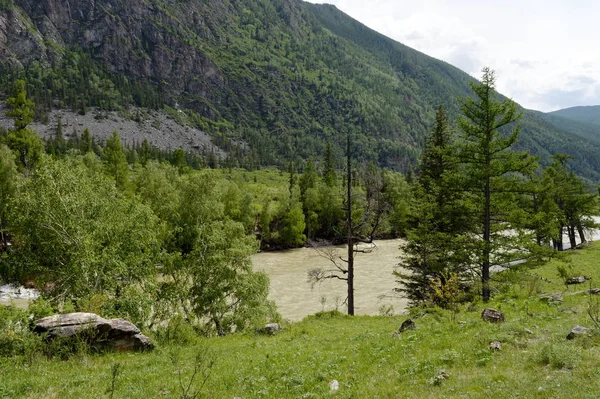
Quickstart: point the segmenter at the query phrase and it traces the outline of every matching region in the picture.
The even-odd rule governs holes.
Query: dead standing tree
[[[308,281],[313,285],[329,279],[339,279],[347,282],[347,296],[346,301],[349,315],[355,315],[354,294],[354,261],[356,253],[370,253],[376,247],[373,242],[375,234],[387,209],[387,205],[383,197],[385,186],[383,177],[372,164],[365,168],[363,175],[365,186],[365,194],[363,198],[364,205],[363,214],[358,216],[359,221],[355,223],[353,189],[353,177],[350,134],[347,134],[347,143],[346,199],[344,206],[346,213],[346,235],[347,257],[340,256],[336,248],[332,247],[330,242],[322,241],[312,242],[313,246],[321,256],[330,261],[333,265],[332,269],[316,268],[308,271]],[[370,244],[370,247],[364,248],[359,247],[360,244]]]

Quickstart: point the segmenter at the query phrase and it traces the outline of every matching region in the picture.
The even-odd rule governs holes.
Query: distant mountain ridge
[[[582,106],[572,107],[551,112],[550,114],[559,116],[574,120],[579,122],[595,124],[596,125],[600,125],[600,105],[593,106]]]
[[[132,105],[153,109],[169,107],[170,113],[196,128],[210,134],[214,143],[226,151],[235,151],[238,166],[275,165],[286,168],[290,160],[301,166],[308,156],[322,157],[329,141],[341,168],[346,134],[350,132],[354,139],[355,157],[397,170],[406,171],[415,167],[425,136],[430,132],[436,107],[443,103],[452,119],[460,113],[458,98],[470,95],[470,76],[456,68],[387,38],[354,20],[333,6],[309,4],[298,0],[187,0],[97,0],[88,2],[61,0],[0,0],[0,59],[3,66],[0,82],[5,89],[17,77],[28,79],[30,93],[38,105],[37,114],[42,119],[52,108],[66,108],[85,114],[91,108],[110,111],[125,109]],[[546,160],[554,153],[567,153],[576,156],[573,166],[577,173],[593,181],[600,181],[600,142],[557,125],[535,112],[524,111],[521,146]]]

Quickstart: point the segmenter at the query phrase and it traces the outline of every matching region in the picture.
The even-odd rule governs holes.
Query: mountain
[[[596,124],[582,121],[563,116],[556,112],[544,113],[538,112],[539,116],[563,131],[569,132],[596,142],[600,143],[600,124]]]
[[[7,88],[16,77],[27,79],[29,91],[37,105],[36,114],[43,123],[54,108],[60,108],[83,114],[91,112],[100,120],[111,111],[127,115],[132,106],[165,111],[185,124],[210,135],[214,144],[231,153],[240,166],[260,164],[286,166],[290,160],[300,164],[310,156],[322,158],[329,141],[341,168],[346,134],[352,134],[356,156],[398,170],[408,170],[415,166],[426,135],[430,131],[437,106],[443,104],[452,118],[459,114],[458,98],[469,95],[471,77],[453,66],[425,55],[371,30],[330,5],[315,5],[296,0],[130,0],[71,1],[67,0],[0,0],[0,57],[3,66],[0,75],[0,87]],[[591,180],[600,181],[600,143],[563,129],[538,114],[524,110],[521,145],[547,161],[551,154],[559,152],[578,156],[574,166],[577,173]],[[133,116],[144,121],[144,111]]]
[[[596,125],[600,125],[600,104],[595,106],[581,106],[568,108],[555,111],[550,113],[550,114],[574,120],[579,122],[588,123]]]

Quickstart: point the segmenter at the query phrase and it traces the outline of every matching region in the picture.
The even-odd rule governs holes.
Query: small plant
[[[588,297],[587,309],[587,313],[589,317],[594,324],[597,330],[600,330],[600,299],[596,296],[592,294],[589,294]]]
[[[380,306],[378,310],[380,316],[383,316],[390,317],[394,315],[394,309],[393,305],[389,304],[384,304]]]
[[[550,366],[557,369],[574,369],[581,361],[581,348],[562,343],[563,344],[552,344],[544,346],[537,355],[539,363]]]
[[[573,273],[572,266],[570,265],[566,266],[562,265],[557,265],[557,269],[558,277],[562,279],[564,283],[566,288],[568,288],[568,283],[567,285],[568,280],[572,278],[573,277]]]
[[[324,312],[325,311],[325,307],[327,300],[326,296],[321,296],[320,301],[321,307],[322,305],[322,310],[320,311]]]
[[[200,397],[201,392],[209,378],[215,363],[210,355],[208,350],[204,348],[196,354],[193,367],[193,371],[187,380],[184,379],[184,370],[179,367],[180,361],[178,353],[174,352],[170,355],[172,364],[177,368],[175,372],[178,376],[178,379],[181,399],[195,399]]]
[[[114,399],[114,394],[116,387],[116,385],[118,378],[122,372],[122,364],[118,363],[116,363],[112,365],[111,370],[111,383],[109,387],[106,392],[108,395],[110,399]]]

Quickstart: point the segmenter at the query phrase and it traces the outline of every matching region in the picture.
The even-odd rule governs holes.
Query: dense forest
[[[110,0],[74,5],[65,0],[55,2],[11,0],[3,3],[0,17],[7,22],[7,40],[0,44],[3,55],[2,87],[8,88],[16,78],[26,79],[29,93],[36,104],[36,117],[43,121],[50,110],[60,108],[86,114],[90,109],[111,110],[125,109],[132,105],[155,109],[177,109],[185,113],[187,123],[209,133],[215,144],[232,154],[230,165],[248,168],[275,166],[286,170],[291,161],[302,171],[309,157],[324,153],[329,142],[338,169],[344,152],[346,132],[350,130],[358,144],[356,156],[363,161],[406,173],[415,168],[438,105],[442,104],[453,121],[460,112],[456,98],[468,95],[471,77],[450,65],[422,54],[375,32],[329,5],[315,5],[292,0],[264,0],[211,2],[162,0],[128,3]],[[557,125],[534,113],[524,110],[522,138],[518,146],[542,157],[543,165],[551,164],[551,154],[562,153],[576,156],[571,165],[576,173],[592,181],[600,180],[600,142],[593,134],[581,135],[577,129]],[[125,139],[128,132],[119,132]]]

